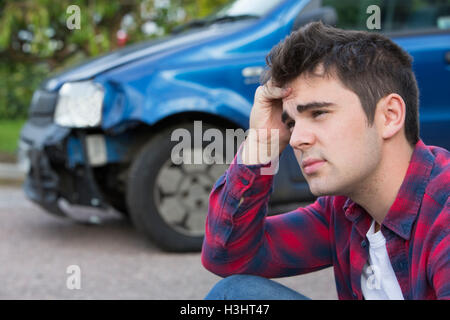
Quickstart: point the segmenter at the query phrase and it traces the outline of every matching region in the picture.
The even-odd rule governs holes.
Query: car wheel
[[[189,131],[194,138],[194,124],[187,123],[182,125],[166,128],[154,136],[143,146],[133,162],[129,174],[127,186],[127,204],[130,217],[135,227],[154,241],[157,245],[165,250],[178,252],[197,251],[201,250],[203,239],[210,192],[215,181],[224,173],[228,166],[227,164],[175,164],[171,157],[173,147],[180,142],[171,140],[172,132],[180,127]],[[191,156],[203,151],[206,143],[202,142],[202,148],[191,149]],[[214,128],[211,124],[206,126],[203,122],[202,129]]]

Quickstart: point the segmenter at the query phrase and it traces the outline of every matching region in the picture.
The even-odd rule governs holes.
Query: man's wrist
[[[260,188],[264,185],[264,190],[269,193],[269,189],[266,190],[265,187],[271,186],[275,174],[278,167],[278,161],[270,162],[267,164],[243,164],[242,157],[245,141],[240,146],[233,162],[227,171],[227,180],[231,183],[228,185],[233,186],[230,190],[230,192],[235,199],[240,199],[249,188],[255,188],[255,184]],[[259,190],[263,191],[262,189],[257,189]]]
[[[279,143],[277,142],[262,143],[256,140],[247,137],[243,144],[242,152],[241,156],[242,164],[247,165],[265,165],[278,159],[282,151],[280,148]]]

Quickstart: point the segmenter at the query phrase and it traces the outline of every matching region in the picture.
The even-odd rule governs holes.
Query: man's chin
[[[322,196],[326,196],[337,195],[339,192],[336,190],[335,190],[328,185],[324,185],[315,183],[310,183],[308,182],[309,187],[312,194],[317,197]]]
[[[342,190],[344,189],[336,188],[330,188],[330,186],[322,187],[322,188],[315,186],[317,187],[311,187],[310,185],[310,190],[312,194],[316,197],[323,196],[344,196],[348,194]]]
[[[321,191],[311,190],[310,188],[311,193],[316,197],[324,196],[333,195],[330,193],[325,191]]]

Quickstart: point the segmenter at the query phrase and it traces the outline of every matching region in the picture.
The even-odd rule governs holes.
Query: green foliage
[[[45,78],[49,71],[48,66],[44,63],[40,63],[30,66],[24,63],[4,63],[3,60],[0,64],[0,119],[14,119],[26,117],[28,106],[34,91],[39,85],[41,81]]]
[[[0,0],[0,119],[5,118],[13,119],[26,117],[28,106],[31,100],[32,94],[42,81],[52,73],[65,68],[84,59],[108,52],[119,47],[117,36],[118,30],[125,30],[128,37],[128,44],[167,34],[176,26],[189,20],[209,15],[230,0],[60,0]],[[81,29],[69,30],[65,22],[72,15],[66,12],[69,5],[77,5],[80,9]],[[144,34],[144,26],[152,21],[156,31],[152,34]]]
[[[25,121],[21,119],[9,120],[0,119],[0,161],[4,161],[5,155],[14,155],[17,149],[17,142],[19,138],[21,128],[23,127]],[[15,158],[10,156],[6,158],[12,160]]]

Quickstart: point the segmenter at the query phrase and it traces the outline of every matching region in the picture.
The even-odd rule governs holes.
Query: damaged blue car
[[[265,66],[265,58],[270,49],[294,30],[309,22],[319,20],[342,28],[367,30],[368,6],[375,4],[381,9],[381,29],[372,31],[385,33],[412,55],[421,95],[420,102],[421,137],[426,144],[437,145],[450,149],[450,1],[417,0],[412,7],[409,1],[396,0],[360,1],[330,0],[267,0],[255,6],[252,0],[234,0],[212,16],[179,27],[167,37],[133,45],[94,59],[46,80],[34,94],[30,107],[29,118],[22,130],[19,145],[20,160],[28,173],[23,187],[27,197],[51,214],[76,218],[66,212],[69,206],[80,206],[106,210],[113,208],[131,220],[134,226],[165,250],[182,252],[201,250],[209,194],[213,185],[226,169],[227,164],[175,164],[171,159],[172,148],[179,142],[171,140],[174,130],[181,128],[194,133],[194,121],[201,121],[203,130],[211,128],[224,132],[228,129],[247,129],[254,94]],[[272,210],[284,204],[313,201],[314,197],[310,192],[292,151],[289,147],[282,156],[270,203]],[[208,142],[192,147],[192,153],[201,152]]]

